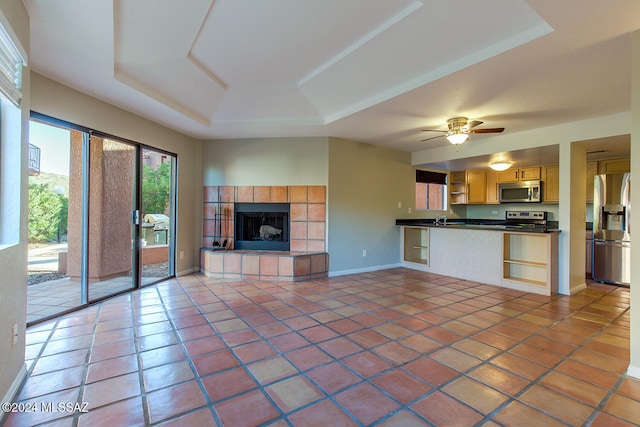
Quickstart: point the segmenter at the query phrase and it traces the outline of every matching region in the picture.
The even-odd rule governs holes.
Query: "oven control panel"
[[[506,219],[528,219],[541,220],[545,220],[547,212],[545,211],[506,211]]]

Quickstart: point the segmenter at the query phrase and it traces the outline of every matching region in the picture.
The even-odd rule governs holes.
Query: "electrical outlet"
[[[362,254],[363,257],[366,257],[367,255],[367,250],[365,249],[363,249]]]
[[[401,209],[402,207],[402,202],[400,201],[398,201],[397,205],[398,209]]]
[[[184,259],[184,251],[180,251],[179,254],[179,259],[182,259],[180,260]]]
[[[498,211],[497,210],[493,210],[490,212],[494,215],[497,215],[498,213]]]
[[[12,347],[14,347],[17,345],[18,341],[18,328],[17,324],[14,324],[12,330]]]
[[[411,214],[412,213],[412,209],[410,206],[408,209],[408,214]]]

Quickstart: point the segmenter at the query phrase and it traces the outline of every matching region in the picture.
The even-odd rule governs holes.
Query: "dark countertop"
[[[537,227],[535,228],[511,226],[507,225],[506,220],[469,219],[456,218],[446,220],[446,225],[440,224],[436,225],[433,219],[396,219],[396,226],[403,226],[426,227],[442,228],[465,229],[493,230],[498,231],[511,231],[535,233],[546,233],[559,232],[557,221],[548,221],[546,228]]]

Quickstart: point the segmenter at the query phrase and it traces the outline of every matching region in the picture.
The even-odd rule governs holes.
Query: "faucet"
[[[443,221],[443,225],[447,226],[446,225],[447,217],[446,215],[441,216],[440,214],[437,214],[434,222],[436,226],[440,224],[440,221]]]
[[[437,214],[434,222],[436,224],[434,225],[439,225],[440,219],[441,219],[440,214]]]

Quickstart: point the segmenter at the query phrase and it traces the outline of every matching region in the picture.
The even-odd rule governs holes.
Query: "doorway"
[[[175,199],[177,159],[175,155],[134,142],[107,135],[37,114],[32,112],[29,169],[29,274],[27,312],[27,325],[52,318],[106,298],[175,276]],[[152,241],[146,239],[150,227]],[[151,223],[152,218],[163,219]]]

